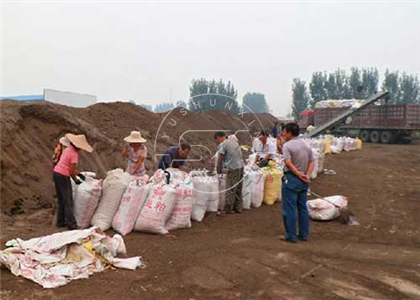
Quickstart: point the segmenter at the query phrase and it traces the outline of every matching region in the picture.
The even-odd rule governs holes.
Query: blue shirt
[[[184,165],[186,161],[179,157],[178,152],[179,147],[175,146],[170,146],[172,147],[167,148],[159,163],[159,164],[158,168],[161,169],[165,170],[167,168],[171,167],[173,168],[177,168]]]

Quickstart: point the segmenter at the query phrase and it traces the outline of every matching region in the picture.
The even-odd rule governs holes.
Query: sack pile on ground
[[[187,172],[170,168],[165,171],[159,169],[149,181],[149,176],[133,177],[119,168],[108,172],[105,180],[95,179],[96,174],[89,172],[83,172],[87,179],[77,186],[73,183],[74,211],[78,227],[85,228],[91,225],[96,226],[105,231],[112,228],[124,236],[134,230],[151,233],[166,234],[171,230],[191,227],[191,220],[201,222],[206,213],[224,210],[226,199],[226,174],[209,174],[206,170]],[[282,191],[283,161],[281,155],[276,155],[269,165],[260,169],[255,162],[255,155],[250,155],[245,166],[242,184],[243,209],[251,209],[251,207],[260,207],[263,203],[270,205],[282,200]],[[317,178],[318,174],[324,171],[325,154],[363,149],[361,140],[347,137],[336,137],[327,135],[316,138],[303,140],[313,151],[315,162],[314,170],[310,175],[311,180]],[[338,217],[340,207],[334,204],[338,200],[334,198],[330,201],[318,199],[308,201],[311,218],[318,220],[329,220]]]
[[[332,220],[340,216],[340,212],[348,206],[348,198],[341,196],[331,196],[329,197],[321,198],[307,201],[307,205],[309,213],[310,218],[314,220],[319,220],[323,221]]]

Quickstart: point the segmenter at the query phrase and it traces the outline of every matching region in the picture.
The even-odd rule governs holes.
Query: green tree
[[[365,99],[372,95],[378,91],[379,75],[379,71],[375,68],[364,68],[362,72],[362,83],[363,89],[361,93],[363,95],[362,98]]]
[[[400,102],[403,103],[413,103],[417,101],[418,99],[420,90],[419,81],[418,77],[415,75],[409,75],[404,72],[403,72],[399,80],[400,90]]]
[[[359,99],[363,99],[363,94],[361,89],[362,85],[361,73],[359,69],[355,67],[351,68],[351,73],[349,79],[349,85],[351,98]]]
[[[310,108],[314,108],[317,102],[325,100],[329,97],[328,96],[326,89],[326,75],[321,72],[314,72],[312,75],[311,81],[309,85],[310,95],[311,95]]]
[[[309,102],[309,94],[307,90],[306,82],[299,79],[300,78],[295,78],[294,80],[293,78],[292,89],[292,111],[293,117],[297,120],[301,119],[300,113],[308,108]]]
[[[217,82],[214,80],[209,81],[205,79],[201,79],[197,80],[193,80],[190,86],[190,93],[189,110],[231,110],[236,113],[239,112],[239,106],[237,100],[237,91],[234,86],[229,80],[227,84],[221,79]],[[228,96],[228,97],[221,96],[223,95]]]
[[[351,94],[349,84],[349,80],[345,71],[340,69],[339,69],[335,71],[335,81],[336,87],[337,99],[347,99],[351,98]]]
[[[326,84],[327,98],[330,99],[339,99],[338,97],[338,93],[336,81],[335,73],[330,73],[328,76],[328,81],[327,79]]]
[[[265,95],[261,93],[251,93],[247,92],[243,97],[243,104],[246,106],[243,106],[243,111],[247,112],[262,113],[269,113],[270,109],[265,98]]]
[[[382,90],[385,91],[389,92],[389,101],[391,104],[395,104],[400,102],[401,98],[401,93],[399,77],[399,72],[397,71],[391,72],[387,69],[385,73],[385,76],[382,85]]]
[[[163,103],[155,106],[154,111],[154,112],[158,113],[162,113],[167,112],[171,110],[175,107],[173,103]]]

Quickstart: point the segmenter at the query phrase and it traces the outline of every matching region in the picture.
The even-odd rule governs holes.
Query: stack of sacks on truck
[[[339,100],[326,100],[317,102],[315,106],[316,109],[329,108],[338,108],[347,107],[352,109],[360,107],[362,104],[363,100],[355,99],[341,99]]]

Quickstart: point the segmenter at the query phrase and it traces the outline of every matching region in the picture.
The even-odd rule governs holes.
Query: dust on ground
[[[166,236],[161,236],[134,232],[125,237],[129,256],[141,255],[148,265],[146,269],[133,271],[121,270],[110,270],[94,275],[87,280],[74,281],[63,287],[47,291],[35,283],[13,275],[7,270],[1,269],[1,295],[3,299],[189,299],[345,299],[353,300],[380,299],[420,299],[420,145],[382,145],[365,144],[363,152],[356,151],[326,157],[325,167],[336,171],[338,175],[320,175],[310,187],[315,192],[324,196],[339,194],[348,196],[350,209],[355,215],[361,226],[346,226],[338,221],[324,222],[311,222],[311,241],[289,244],[278,240],[283,231],[281,215],[281,205],[267,206],[222,218],[209,213],[201,223],[194,223],[192,228],[173,232]],[[2,214],[1,246],[10,238],[31,238],[55,232],[51,222],[52,213],[50,209],[40,209],[37,213],[12,217]]]

